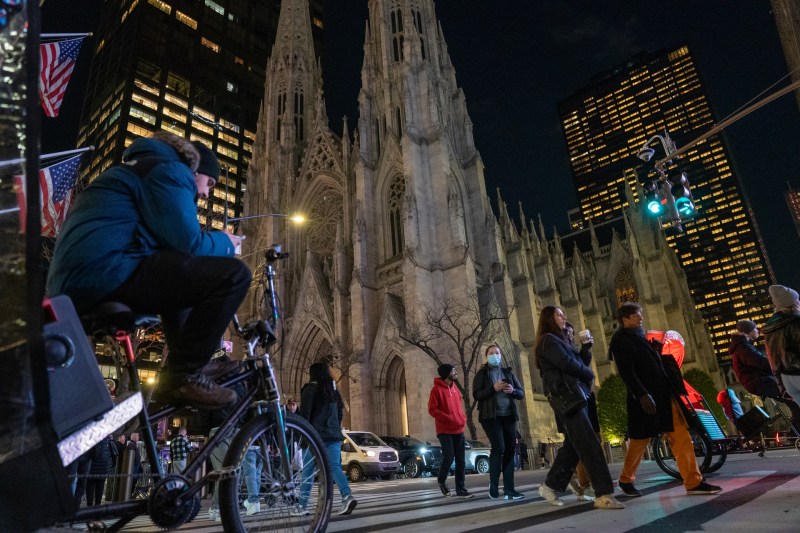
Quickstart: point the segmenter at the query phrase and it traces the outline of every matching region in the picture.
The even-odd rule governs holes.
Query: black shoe
[[[466,490],[467,489],[457,489],[456,492],[456,496],[461,497],[466,499],[468,498],[472,498],[474,495]]]
[[[499,497],[499,490],[497,486],[490,485],[489,491],[489,495],[490,499],[498,499]]]
[[[440,489],[444,496],[450,496],[450,491],[445,482],[439,482],[438,485]]]
[[[184,377],[175,388],[169,388],[158,396],[160,400],[175,406],[188,406],[209,409],[216,409],[226,407],[235,403],[238,399],[237,394],[232,390],[220,386],[215,383],[207,376],[201,372],[197,372]]]
[[[722,491],[722,487],[712,485],[705,482],[706,481],[701,481],[701,483],[695,487],[686,491],[686,495],[711,495],[716,494]]]
[[[633,483],[627,483],[619,482],[619,488],[626,496],[631,497],[641,497],[642,493],[636,489]]]
[[[514,490],[506,490],[508,491],[504,491],[504,499],[509,500],[519,500],[524,498],[524,495]]]

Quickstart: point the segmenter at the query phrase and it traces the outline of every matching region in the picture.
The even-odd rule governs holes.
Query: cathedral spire
[[[592,219],[590,217],[587,223],[589,223],[589,227],[591,242],[593,254],[595,258],[598,258],[600,254],[600,247],[598,238],[596,234]]]

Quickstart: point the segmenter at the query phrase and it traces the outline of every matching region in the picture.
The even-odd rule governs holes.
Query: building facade
[[[103,3],[78,140],[79,145],[94,145],[96,149],[84,158],[83,178],[90,181],[107,168],[120,162],[123,150],[136,138],[164,130],[205,143],[216,152],[224,171],[210,198],[199,202],[201,222],[208,227],[222,228],[225,218],[233,218],[241,213],[241,192],[246,189],[246,174],[250,159],[265,76],[264,68],[274,39],[280,7],[280,0],[124,0]],[[313,35],[318,48],[322,42],[322,0],[313,0],[311,4]]]
[[[619,216],[623,209],[633,206],[625,194],[626,186],[635,190],[653,166],[640,160],[635,155],[653,135],[669,135],[679,148],[708,131],[716,122],[696,64],[687,45],[683,44],[673,49],[639,55],[610,72],[599,75],[587,86],[558,105],[583,220],[602,221]],[[761,323],[772,314],[766,288],[774,279],[754,218],[740,187],[727,146],[719,134],[699,143],[668,167],[669,172],[685,172],[690,182],[697,215],[682,222],[683,231],[665,230],[667,240],[673,248],[686,275],[693,299],[709,329],[717,356],[722,361],[728,361],[729,334],[738,319],[746,318]],[[664,146],[652,145],[656,150],[652,162],[665,156]]]
[[[346,404],[345,427],[390,435],[413,435],[427,441],[435,438],[434,422],[427,414],[428,395],[440,361],[457,365],[462,384],[470,384],[488,342],[497,341],[525,388],[520,429],[530,442],[560,438],[531,358],[540,309],[547,304],[561,304],[578,329],[590,328],[596,341],[594,362],[599,382],[613,371],[606,354],[619,301],[632,298],[644,305],[648,327],[679,330],[687,341],[688,364],[716,375],[716,359],[699,313],[694,309],[682,269],[663,234],[635,208],[566,236],[547,236],[540,220],[538,227],[523,214],[514,222],[498,191],[496,214],[486,191],[482,161],[473,139],[472,124],[431,0],[370,0],[365,36],[358,124],[329,130],[319,65],[313,50],[307,0],[284,0],[276,39],[269,62],[245,200],[245,214],[302,212],[310,219],[305,227],[290,227],[285,218],[267,217],[245,221],[246,257],[258,278],[262,271],[264,250],[273,243],[283,243],[292,256],[279,266],[279,295],[283,320],[281,349],[273,356],[284,394],[297,397],[313,362],[324,361],[332,365]],[[461,309],[477,309],[481,320],[497,310],[513,310],[494,322],[478,345],[478,363],[465,369],[443,338],[426,338],[434,356],[407,341],[410,331],[445,302]],[[258,314],[262,294],[255,288],[240,315]],[[635,186],[625,192],[630,203],[637,194]],[[470,322],[464,314],[452,318]]]

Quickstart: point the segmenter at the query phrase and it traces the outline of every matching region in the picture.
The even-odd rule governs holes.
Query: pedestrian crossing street
[[[656,469],[640,475],[635,485],[645,494],[642,498],[627,499],[619,497],[628,507],[624,510],[594,510],[591,502],[577,502],[574,496],[564,495],[565,507],[547,505],[538,495],[537,490],[545,471],[528,472],[524,477],[518,474],[516,490],[525,494],[525,499],[517,501],[493,500],[488,498],[487,476],[467,476],[467,487],[475,496],[470,499],[443,496],[437,487],[435,478],[372,482],[352,484],[353,495],[359,500],[353,515],[343,517],[336,514],[341,502],[335,488],[334,510],[328,532],[366,533],[371,532],[392,533],[419,531],[420,527],[440,533],[458,532],[485,533],[540,531],[626,531],[648,533],[655,531],[745,531],[796,532],[800,523],[800,508],[797,504],[797,496],[800,492],[800,468],[788,473],[775,470],[747,470],[716,475],[711,481],[725,490],[716,496],[686,496],[682,486]],[[222,531],[221,524],[208,520],[208,500],[204,500],[202,510],[196,519],[179,530],[200,533]],[[122,530],[128,532],[160,532],[147,517],[139,517]]]

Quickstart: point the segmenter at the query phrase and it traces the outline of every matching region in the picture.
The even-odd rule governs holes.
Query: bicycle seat
[[[86,332],[94,336],[101,335],[112,335],[119,331],[132,332],[135,328],[152,326],[160,323],[160,318],[155,315],[136,315],[128,305],[118,302],[102,302],[85,315],[81,316],[81,321]]]

